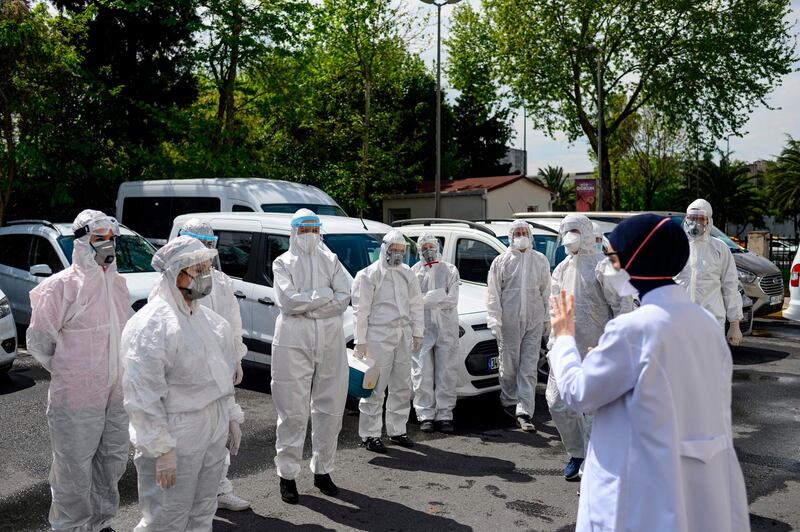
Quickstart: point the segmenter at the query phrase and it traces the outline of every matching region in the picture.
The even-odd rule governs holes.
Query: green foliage
[[[773,165],[769,167],[767,175],[767,189],[771,207],[783,218],[791,218],[794,222],[796,235],[800,230],[800,224],[798,218],[800,214],[800,141],[789,136],[786,145]]]
[[[551,195],[553,200],[552,210],[556,211],[569,210],[574,209],[575,203],[575,183],[567,185],[568,176],[564,174],[562,167],[547,166],[545,169],[539,168],[537,175],[537,181],[551,191]]]

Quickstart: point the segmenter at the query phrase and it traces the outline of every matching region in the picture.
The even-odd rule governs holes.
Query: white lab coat
[[[608,324],[599,344],[582,362],[573,337],[559,337],[548,357],[564,402],[581,413],[595,412],[592,435],[581,485],[577,530],[672,532],[707,531],[749,531],[748,505],[742,473],[734,450],[731,427],[731,353],[713,315],[692,303],[683,288],[671,284],[646,293],[638,310],[617,317]]]

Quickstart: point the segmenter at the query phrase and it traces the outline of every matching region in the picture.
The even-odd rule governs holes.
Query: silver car
[[[17,355],[17,334],[16,327],[9,302],[2,290],[0,290],[0,373],[6,373],[11,367]]]

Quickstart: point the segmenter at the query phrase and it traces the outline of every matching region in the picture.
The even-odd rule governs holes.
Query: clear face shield
[[[391,243],[387,245],[384,255],[384,260],[387,266],[397,268],[406,261],[407,245],[398,243]]]
[[[213,278],[211,272],[212,264],[212,260],[207,260],[182,269],[178,277],[178,287],[188,300],[193,301],[208,296],[211,292],[213,288]]]
[[[108,217],[103,217],[92,221],[74,231],[75,240],[88,236],[88,242],[90,247],[94,253],[95,262],[102,267],[107,267],[115,261],[116,257],[116,239],[120,233],[118,224],[114,218]]]
[[[706,211],[699,209],[690,209],[684,219],[683,226],[685,231],[689,237],[696,238],[703,236],[708,232],[710,217]]]

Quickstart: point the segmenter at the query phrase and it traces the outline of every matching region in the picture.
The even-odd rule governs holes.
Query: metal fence
[[[769,260],[782,270],[790,270],[798,248],[798,239],[794,238],[781,238],[773,235],[770,240],[770,253]]]

